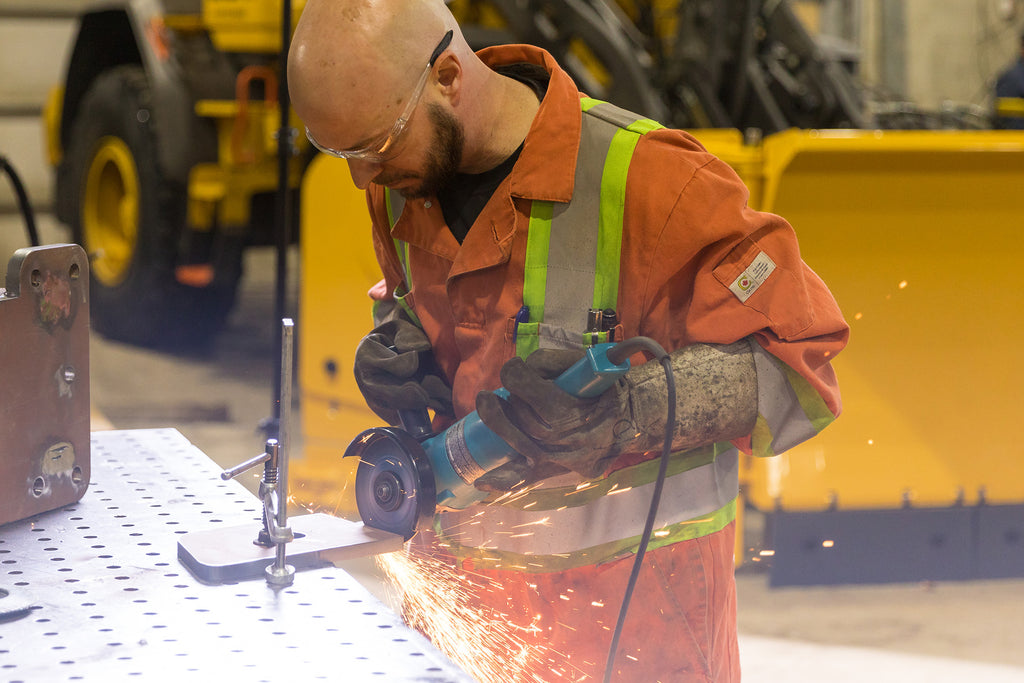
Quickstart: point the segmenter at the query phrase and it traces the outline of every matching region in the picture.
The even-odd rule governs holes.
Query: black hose
[[[20,210],[23,216],[30,245],[34,247],[40,246],[40,241],[34,217],[29,200],[28,196],[19,176],[13,167],[5,156],[0,155],[0,170],[6,173],[17,197]]]
[[[668,353],[654,340],[644,337],[634,337],[619,344],[608,353],[609,360],[618,364],[639,350],[646,350],[663,365],[666,375],[667,418],[663,450],[660,459],[659,469],[645,526],[620,608],[618,619],[613,635],[606,664],[604,679],[605,683],[610,682],[619,643],[632,595],[636,585],[645,555],[652,536],[657,513],[666,478],[676,419],[676,391],[671,361]]]

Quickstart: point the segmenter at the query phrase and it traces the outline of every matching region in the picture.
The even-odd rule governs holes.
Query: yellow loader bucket
[[[816,438],[774,459],[746,461],[744,489],[747,502],[775,517],[773,571],[783,567],[776,583],[824,583],[1024,575],[1024,450],[1017,436],[1024,404],[1024,360],[1021,355],[1024,234],[1021,198],[1024,187],[1024,131],[790,131],[767,137],[761,148],[761,177],[747,179],[759,190],[759,208],[786,216],[798,233],[804,259],[830,287],[852,327],[850,344],[834,362],[843,396],[843,415]],[[879,566],[859,562],[857,554],[876,552],[887,545]]]
[[[1024,133],[984,132],[852,132],[795,130],[769,137],[763,144],[763,209],[785,216],[798,232],[805,261],[829,284],[851,326],[851,345],[835,360],[844,402],[843,416],[816,439],[780,457],[753,464],[759,485],[750,490],[751,501],[761,508],[801,509],[899,507],[906,503],[929,506],[979,502],[1024,503],[1024,458],[1015,438],[1024,400],[1024,360],[1019,352],[1024,312],[1024,219],[1021,202],[1024,185]]]

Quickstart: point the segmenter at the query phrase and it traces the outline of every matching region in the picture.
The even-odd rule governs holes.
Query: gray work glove
[[[503,365],[500,380],[511,396],[505,400],[488,391],[477,395],[476,406],[481,421],[522,456],[480,477],[473,485],[484,491],[506,491],[572,470],[589,479],[601,476],[619,455],[657,450],[663,444],[667,411],[667,386],[662,364],[652,361],[633,368],[598,398],[575,398],[554,384],[554,379],[581,357],[582,352],[544,349],[532,353],[525,362],[517,357]],[[749,343],[745,340],[726,346],[696,344],[670,353],[677,391],[677,413],[672,449],[681,450],[750,434],[757,416],[756,372]]]
[[[474,485],[484,490],[506,490],[573,470],[587,478],[598,477],[619,453],[617,444],[631,441],[636,433],[628,407],[628,393],[621,380],[598,397],[582,399],[565,392],[554,384],[555,379],[584,355],[577,350],[541,349],[531,354],[525,361],[517,356],[504,364],[500,372],[502,386],[511,394],[506,400],[491,392],[480,392],[475,402],[480,420],[522,456],[483,476]]]
[[[430,407],[439,414],[454,416],[451,391],[435,361],[428,338],[419,327],[403,319],[394,319],[376,328],[362,339],[355,352],[354,371],[355,380],[369,407],[379,416],[390,424],[399,424],[397,410],[416,410]]]

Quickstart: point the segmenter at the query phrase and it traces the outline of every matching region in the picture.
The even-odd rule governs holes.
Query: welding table
[[[0,681],[103,681],[146,680],[315,681],[469,681],[473,680],[345,572],[333,567],[298,572],[291,587],[274,590],[262,579],[211,586],[198,581],[176,559],[176,541],[179,535],[220,525],[253,524],[254,533],[260,528],[261,504],[239,483],[222,481],[214,463],[173,428],[92,433],[92,480],[86,495],[77,503],[0,527]]]

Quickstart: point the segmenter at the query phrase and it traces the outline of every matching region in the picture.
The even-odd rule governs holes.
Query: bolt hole
[[[72,481],[76,486],[81,485],[84,481],[84,474],[80,466],[76,466],[72,469],[72,473],[71,475]]]
[[[41,283],[42,279],[41,271],[37,269],[32,269],[30,276],[30,282],[31,286],[35,287],[39,287]]]
[[[32,490],[32,494],[37,498],[41,497],[46,491],[46,483],[43,477],[40,476],[35,479],[33,483]]]
[[[73,281],[79,279],[80,275],[80,266],[76,263],[72,263],[69,269],[69,278]]]

